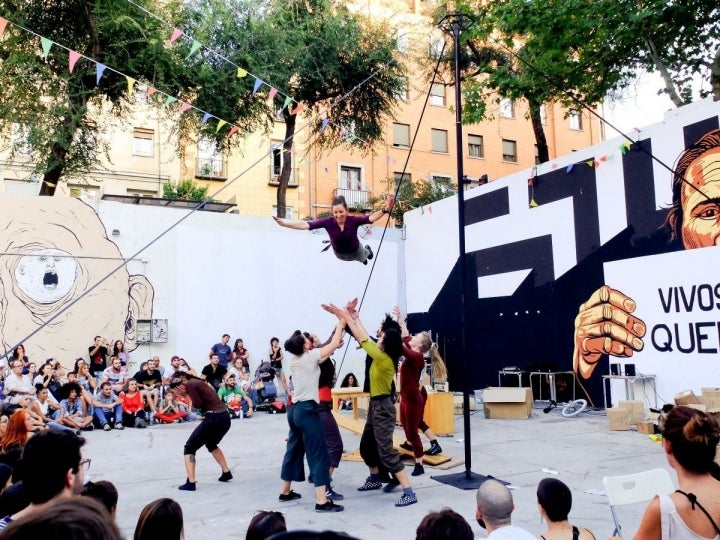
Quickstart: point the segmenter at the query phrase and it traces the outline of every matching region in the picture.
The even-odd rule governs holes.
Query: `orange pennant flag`
[[[81,54],[76,51],[71,50],[70,52],[69,50],[69,72],[72,73],[77,62],[81,56]]]
[[[157,92],[157,90],[155,87],[151,86],[150,86],[147,88],[146,95],[149,97],[153,95],[153,94]]]
[[[0,17],[0,38],[4,33],[8,23],[8,20],[4,18]]]
[[[233,135],[239,130],[238,126],[233,125],[229,132],[227,136],[229,139]]]
[[[291,115],[295,115],[300,112],[303,108],[303,104],[301,103],[300,103],[291,111]]]

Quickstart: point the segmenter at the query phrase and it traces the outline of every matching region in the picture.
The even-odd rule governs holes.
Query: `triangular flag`
[[[81,56],[81,54],[76,51],[70,50],[69,53],[69,72],[72,73],[77,62]]]
[[[296,115],[302,110],[303,106],[302,102],[301,104],[300,102],[291,113],[292,115]]]
[[[597,168],[600,166],[600,162],[596,160],[594,162],[594,167]]]
[[[608,157],[605,155],[604,155],[600,157],[600,161],[604,162],[607,161]]]
[[[586,163],[588,166],[593,167],[595,162],[593,161],[595,160],[588,160]]]
[[[533,208],[538,206],[538,203],[532,198],[529,204],[529,205],[532,209]]]
[[[210,113],[205,113],[203,116],[201,121],[201,125],[205,124],[212,116]]]
[[[167,106],[177,101],[177,98],[176,98],[172,96],[168,95],[164,102],[164,106]]]
[[[53,42],[49,39],[45,37],[41,37],[41,45],[43,52],[43,59],[47,59],[48,55],[53,44]]]
[[[170,43],[172,43],[178,39],[179,37],[183,35],[183,31],[177,28],[173,28],[172,34],[170,38]]]
[[[532,178],[530,178],[527,183],[527,184],[529,187],[533,187],[534,186],[534,182]]]
[[[0,17],[0,37],[4,34],[6,27],[8,23],[8,20],[4,18]]]
[[[96,86],[100,84],[99,83],[106,68],[106,66],[105,65],[100,63],[96,63]]]
[[[574,168],[574,164],[570,164],[566,169],[566,173],[570,173],[573,169]]]
[[[278,91],[276,88],[272,87],[268,95],[268,99],[270,100],[274,99],[274,98]]]
[[[329,123],[329,119],[324,119],[321,126],[320,131],[321,132],[323,132],[326,128]]]
[[[233,125],[229,132],[227,136],[228,138],[235,134],[239,129],[239,127],[234,125]]]
[[[157,90],[155,87],[151,86],[149,86],[146,91],[146,95],[149,97],[153,95],[153,94],[157,92]]]
[[[190,109],[192,108],[192,106],[191,104],[186,102],[182,102],[181,108],[181,112],[185,112]]]
[[[238,68],[237,73],[237,77],[240,78],[245,77],[248,73],[245,69],[241,68]]]
[[[253,91],[253,95],[257,94],[256,93],[263,83],[262,79],[256,78],[254,85]]]
[[[227,123],[226,121],[221,119],[221,121],[220,119],[216,128],[216,132],[218,132],[222,127],[223,126]]]
[[[284,101],[283,106],[282,108],[284,109],[292,102],[292,98],[291,98],[288,96],[287,96]]]
[[[432,213],[432,206],[428,206],[428,210],[431,215]]]
[[[553,170],[557,169],[558,166],[557,163],[553,163],[551,167],[552,171]]]
[[[127,84],[128,94],[132,95],[134,90],[134,86],[136,82],[136,79],[132,78],[133,77],[126,76]]]
[[[201,44],[198,40],[193,40],[190,52],[189,53],[185,58],[186,60],[190,58],[192,56],[200,49],[201,45]]]

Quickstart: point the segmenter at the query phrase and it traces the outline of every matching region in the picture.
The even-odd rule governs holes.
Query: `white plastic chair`
[[[675,487],[667,470],[658,468],[642,472],[619,476],[609,476],[602,478],[614,522],[615,528],[613,536],[622,536],[621,526],[614,507],[625,505],[646,502],[652,499],[657,494],[668,494],[674,491]]]

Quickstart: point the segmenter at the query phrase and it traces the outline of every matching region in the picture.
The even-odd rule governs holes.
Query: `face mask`
[[[478,524],[479,524],[481,528],[486,529],[486,527],[485,523],[483,519],[478,517],[477,519],[476,517]]]

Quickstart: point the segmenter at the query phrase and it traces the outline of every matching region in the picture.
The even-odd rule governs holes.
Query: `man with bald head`
[[[476,493],[477,504],[476,511],[476,517],[479,524],[489,532],[488,538],[495,540],[535,540],[535,536],[521,528],[511,524],[511,514],[514,509],[514,505],[511,492],[506,486],[496,480],[488,479],[481,484]]]

